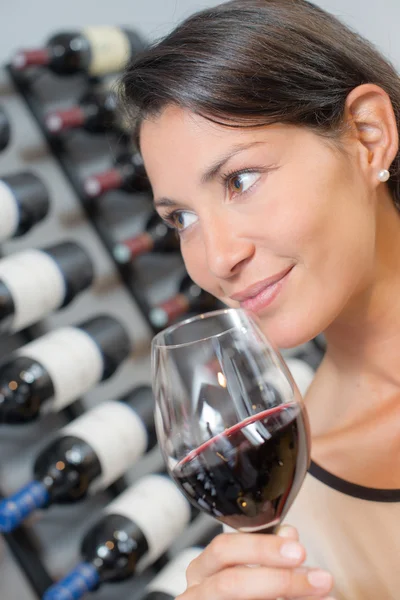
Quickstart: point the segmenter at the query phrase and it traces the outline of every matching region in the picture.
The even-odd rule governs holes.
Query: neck
[[[373,415],[392,404],[395,395],[400,395],[400,215],[388,194],[378,206],[375,257],[367,282],[363,282],[363,287],[325,331],[327,351],[306,400],[314,417],[314,431],[318,433],[340,429],[364,420],[367,412]],[[311,392],[319,389],[317,395]]]

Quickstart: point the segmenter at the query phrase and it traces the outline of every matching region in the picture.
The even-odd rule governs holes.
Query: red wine
[[[207,441],[198,448],[190,452],[173,470],[171,474],[193,505],[237,530],[248,531],[270,530],[279,523],[289,508],[301,485],[308,467],[309,459],[307,438],[308,434],[308,424],[306,415],[300,404],[290,403],[272,408],[251,416]]]
[[[150,189],[150,184],[146,174],[142,158],[138,152],[133,153],[123,153],[116,158],[114,168],[92,175],[85,179],[83,185],[86,195],[90,198],[97,198],[108,190],[119,189],[132,193],[133,192],[146,191]]]
[[[153,212],[147,221],[144,232],[134,237],[127,239],[120,243],[115,245],[113,249],[113,254],[116,261],[121,264],[127,263],[145,253],[152,252],[174,252],[178,250],[180,246],[179,238],[174,230],[166,225],[157,212]]]
[[[12,62],[14,69],[23,70],[31,66],[44,66],[60,76],[66,76],[78,73],[83,73],[93,77],[100,77],[108,74],[120,72],[126,65],[132,56],[143,49],[145,45],[140,36],[135,32],[124,28],[109,26],[87,27],[80,32],[61,32],[51,37],[44,48],[18,51]]]

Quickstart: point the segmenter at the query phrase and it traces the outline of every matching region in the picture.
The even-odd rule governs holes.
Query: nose
[[[217,215],[215,210],[211,218],[207,219],[207,223],[203,223],[203,238],[207,263],[210,271],[214,276],[220,279],[228,279],[239,273],[246,263],[250,260],[254,253],[255,249],[254,244],[248,239],[240,235],[240,227],[231,221],[227,222],[226,218]]]

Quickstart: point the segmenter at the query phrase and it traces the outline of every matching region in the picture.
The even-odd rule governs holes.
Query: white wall
[[[69,29],[78,29],[82,26],[92,24],[119,24],[135,26],[151,39],[162,35],[172,28],[175,23],[196,10],[218,4],[218,0],[127,0],[0,0],[0,62],[7,61],[15,49],[24,46],[40,45],[53,31]],[[400,0],[381,0],[377,2],[362,0],[316,0],[317,4],[339,16],[380,47],[400,70],[400,36],[398,31],[400,20]]]
[[[18,47],[39,45],[54,32],[66,30],[79,30],[82,26],[102,24],[115,24],[136,27],[150,39],[156,38],[168,32],[175,24],[186,16],[202,8],[218,4],[218,0],[214,1],[206,0],[62,0],[0,0],[0,61],[8,60],[14,50]]]
[[[398,70],[400,70],[400,37],[399,33],[400,13],[400,0],[316,0],[315,4],[330,12],[344,21],[349,25],[378,46],[390,60],[394,63]]]

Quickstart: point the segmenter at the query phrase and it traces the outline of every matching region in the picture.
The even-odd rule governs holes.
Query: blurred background
[[[163,470],[163,463],[154,438],[149,349],[152,336],[169,323],[219,305],[187,278],[175,239],[152,212],[151,195],[143,168],[115,105],[112,72],[97,73],[95,77],[85,72],[56,73],[44,64],[21,65],[20,48],[42,48],[54,34],[65,32],[78,32],[89,26],[118,26],[134,32],[133,46],[139,47],[166,34],[182,19],[202,8],[219,4],[204,0],[114,0],[108,3],[91,0],[71,0],[64,2],[14,0],[0,5],[0,476],[0,600],[38,600],[55,581],[65,576],[80,560],[82,538],[103,517],[109,504],[149,474]],[[121,583],[102,585],[89,596],[96,600],[170,600],[180,593],[186,558],[181,560],[173,574],[151,588],[155,579],[185,548],[206,543],[217,532],[212,521],[192,513],[161,545],[152,562]],[[334,13],[377,45],[395,65],[400,69],[399,3],[393,0],[367,4],[361,0],[319,0],[316,4]],[[324,339],[320,338],[283,353],[300,391],[305,392],[324,353]],[[91,575],[81,571],[66,598],[81,598],[76,588],[88,586]],[[65,487],[49,498],[42,485],[47,476]],[[139,426],[120,415],[120,400],[134,409]],[[114,403],[99,416],[90,412],[106,402]],[[162,510],[155,492],[153,512]],[[135,445],[124,441],[136,430]]]
[[[179,21],[197,10],[220,3],[203,0],[154,0],[129,2],[125,0],[114,0],[113,4],[96,2],[95,0],[72,0],[56,4],[48,0],[39,0],[33,3],[21,0],[12,2],[4,2],[0,9],[2,28],[0,43],[0,58],[3,62],[9,59],[13,49],[21,45],[36,45],[53,31],[94,24],[111,23],[137,27],[151,40],[165,34]],[[382,0],[378,2],[365,3],[361,0],[317,0],[316,4],[338,16],[379,46],[398,67],[400,59],[400,41],[397,29],[397,25],[400,14],[400,4],[394,0]]]

